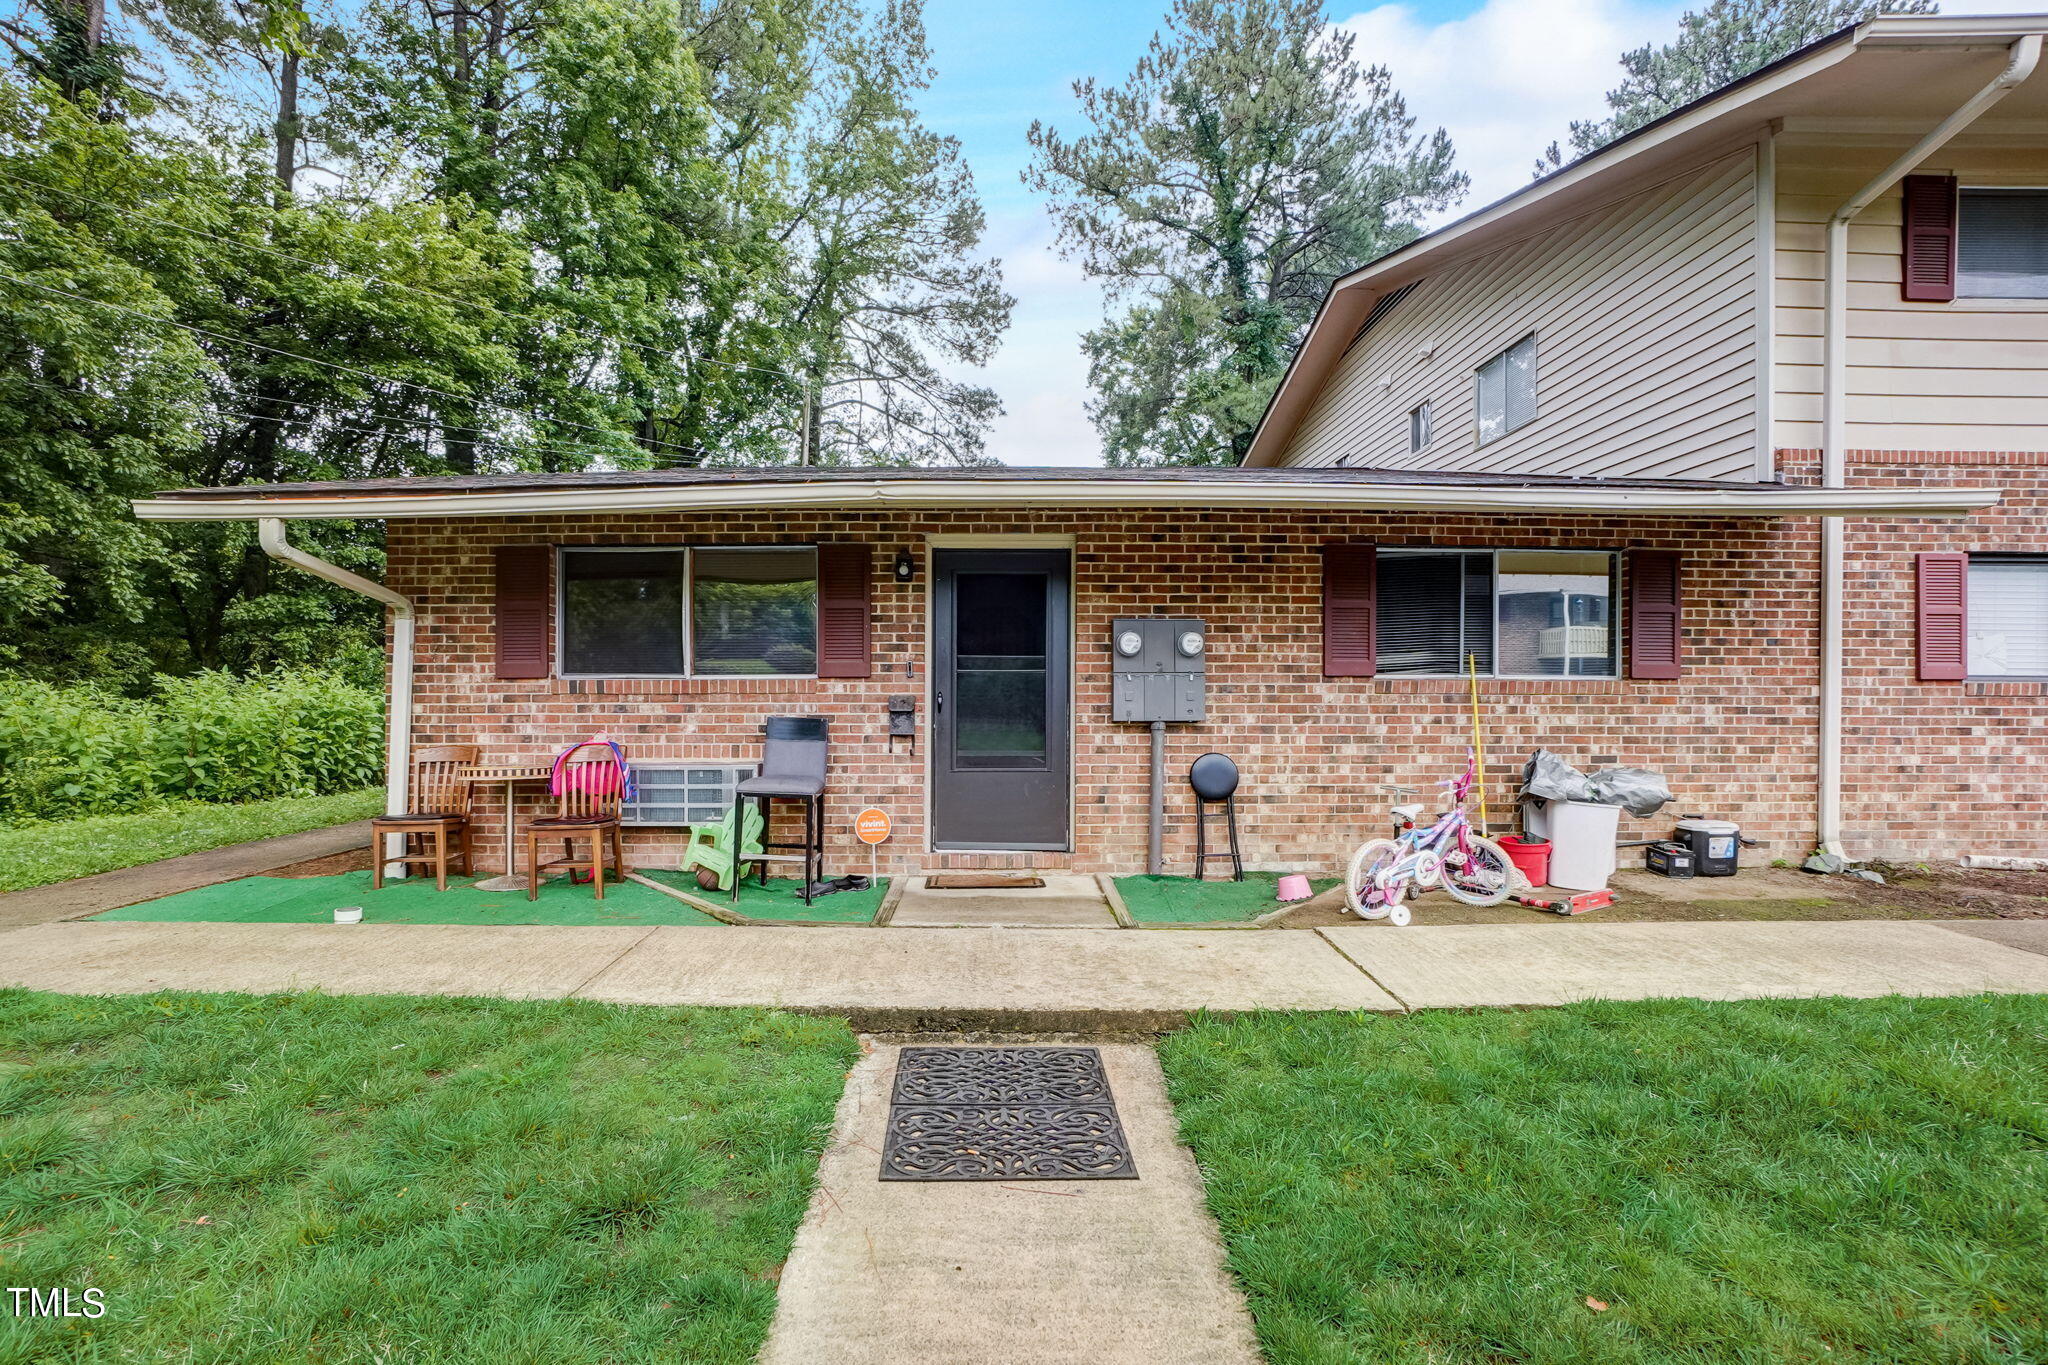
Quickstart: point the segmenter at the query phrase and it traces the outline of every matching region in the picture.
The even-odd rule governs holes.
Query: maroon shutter
[[[1966,639],[1968,555],[1960,552],[1929,552],[1916,555],[1917,605],[1918,677],[1923,680],[1961,680],[1967,677]]]
[[[549,676],[549,596],[552,547],[544,545],[508,545],[495,548],[494,616],[496,676],[502,679],[535,679]]]
[[[1376,549],[1373,545],[1331,544],[1323,546],[1322,605],[1323,675],[1329,677],[1372,676],[1376,671]]]
[[[1627,557],[1628,602],[1628,673],[1633,679],[1670,680],[1682,677],[1682,610],[1680,553],[1666,550],[1629,550]]]
[[[1905,300],[1952,301],[1955,297],[1958,182],[1954,176],[1910,175],[1903,180],[1903,296]]]
[[[872,557],[869,545],[844,543],[818,546],[819,603],[818,616],[819,645],[817,675],[826,678],[865,678],[870,676],[870,593]]]

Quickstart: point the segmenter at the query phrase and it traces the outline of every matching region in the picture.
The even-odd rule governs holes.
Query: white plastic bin
[[[1621,808],[1615,805],[1573,801],[1533,800],[1525,804],[1524,826],[1532,836],[1548,838],[1552,846],[1548,884],[1564,889],[1589,891],[1605,889],[1617,865],[1616,841]]]

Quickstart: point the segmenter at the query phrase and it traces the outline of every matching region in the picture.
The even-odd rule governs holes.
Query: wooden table
[[[493,784],[501,785],[505,804],[504,831],[507,868],[501,876],[485,879],[476,883],[477,889],[488,891],[507,891],[525,888],[525,880],[518,875],[515,852],[516,826],[516,789],[520,784],[549,784],[553,769],[551,762],[503,765],[473,765],[463,773],[462,780],[471,787]]]

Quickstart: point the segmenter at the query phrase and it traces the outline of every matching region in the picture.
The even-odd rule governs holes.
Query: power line
[[[490,304],[441,292],[421,285],[403,283],[383,276],[349,269],[330,261],[319,261],[264,245],[232,238],[128,208],[66,187],[46,185],[0,170],[0,177],[42,192],[52,191],[91,203],[112,212],[238,248],[257,252],[312,268],[331,271],[367,283],[381,284],[403,290],[410,290],[463,307],[485,311],[509,320],[524,321],[543,328],[552,327],[607,344],[622,344],[669,361],[690,365],[705,364],[795,379],[801,391],[807,384],[806,378],[788,371],[708,358],[695,358],[682,351],[670,351],[624,337],[616,337],[558,322],[549,322],[529,314],[513,313]]]
[[[582,455],[608,455],[612,452],[591,447],[509,439],[487,429],[449,426],[429,420],[385,415],[360,419],[382,422],[383,426],[365,426],[336,418],[334,409],[309,400],[291,399],[290,405],[320,414],[327,429],[376,436],[390,435],[390,426],[410,428],[416,431],[444,435],[450,431],[470,432],[487,442],[513,450]],[[313,425],[316,419],[309,416],[287,417],[254,413],[224,407],[209,397],[202,400],[215,416],[235,417],[287,426],[299,423]],[[0,383],[12,380],[56,393],[102,401],[115,401],[110,396],[67,387],[17,375],[0,375]]]
[[[465,395],[277,348],[172,319],[160,317],[0,271],[0,278],[134,317],[153,324],[179,328],[196,335],[361,377],[382,384],[392,384],[467,404],[495,408],[532,422],[554,424],[629,441],[637,440],[622,433],[560,418],[549,419],[523,412],[496,401],[472,395]],[[704,455],[711,453],[701,448],[647,438],[644,444],[683,454]]]

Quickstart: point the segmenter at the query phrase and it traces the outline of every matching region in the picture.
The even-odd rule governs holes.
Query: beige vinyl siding
[[[1905,301],[1901,296],[1901,199],[1896,189],[1873,204],[1850,228],[1847,443],[1853,449],[2036,451],[2048,449],[2048,301],[1958,299],[1951,303]],[[1826,217],[1912,141],[1910,132],[1845,134],[1786,130],[1777,140],[1778,214],[1774,417],[1776,444],[1790,449],[1819,446],[1823,241]],[[1963,185],[2048,185],[2048,140],[2020,146],[2009,133],[1964,138],[1933,155],[1923,171],[1956,175]]]
[[[1757,459],[1757,148],[1747,148],[1486,256],[1451,264],[1420,280],[1345,356],[1305,418],[1281,463],[1622,476],[1751,478]],[[1477,442],[1474,373],[1485,361],[1532,331],[1537,337],[1537,418],[1482,447]],[[1436,437],[1422,452],[1409,452],[1407,413],[1425,399],[1432,403]]]

